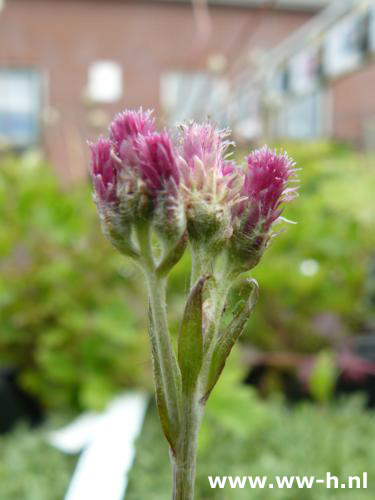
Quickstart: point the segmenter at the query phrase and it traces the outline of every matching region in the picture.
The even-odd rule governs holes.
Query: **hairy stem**
[[[173,493],[172,500],[194,500],[195,473],[199,431],[203,413],[203,407],[198,400],[198,395],[195,390],[192,394],[184,394],[182,404],[182,414],[176,453],[172,458],[173,474]]]
[[[207,253],[205,248],[198,244],[191,244],[192,258],[192,268],[190,282],[191,288],[198,280],[201,277],[205,274],[211,274],[213,266],[211,257]]]
[[[174,426],[178,426],[179,416],[179,400],[178,391],[180,377],[179,370],[175,354],[171,342],[168,327],[165,302],[166,288],[166,278],[157,278],[155,274],[148,274],[147,279],[148,290],[157,346],[156,349],[162,374],[162,382],[170,419],[174,422]]]
[[[169,332],[167,316],[166,301],[166,293],[167,281],[166,277],[158,276],[156,269],[151,247],[150,232],[148,227],[138,228],[137,234],[139,245],[142,251],[143,258],[141,265],[145,275],[147,286],[153,325],[154,335],[151,339],[153,346],[153,355],[157,357],[157,362],[161,372],[161,379],[162,389],[165,399],[169,418],[176,431],[179,424],[180,413],[179,408],[179,388],[181,384],[181,378],[175,353],[172,344]]]

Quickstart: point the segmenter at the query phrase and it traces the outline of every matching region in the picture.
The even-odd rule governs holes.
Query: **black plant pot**
[[[36,399],[23,390],[18,382],[18,378],[20,373],[15,367],[7,366],[0,366],[0,434],[3,434],[11,430],[18,422],[23,421],[34,426],[40,424],[43,419],[43,413],[42,408]]]

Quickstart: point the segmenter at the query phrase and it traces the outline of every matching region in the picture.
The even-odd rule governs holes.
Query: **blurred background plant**
[[[138,296],[144,292],[138,288],[137,270],[114,252],[103,237],[97,224],[95,210],[88,185],[65,189],[60,188],[51,168],[33,156],[27,154],[22,160],[11,158],[2,161],[0,183],[0,211],[2,215],[0,230],[0,309],[1,313],[0,364],[11,364],[19,368],[23,387],[35,395],[47,408],[101,408],[120,388],[143,387],[151,388],[150,365],[147,338],[145,333],[146,323]]]
[[[337,475],[354,475],[368,469],[370,485],[374,483],[369,466],[374,460],[372,438],[374,434],[373,415],[363,409],[363,400],[332,401],[341,368],[337,361],[341,346],[374,329],[374,263],[375,172],[372,158],[330,143],[316,143],[303,145],[289,144],[284,146],[302,168],[301,197],[283,215],[297,223],[274,241],[254,275],[261,285],[260,300],[227,372],[210,402],[201,440],[197,498],[224,498],[208,488],[207,475],[253,474],[268,475],[323,474],[328,470]],[[147,321],[143,311],[144,291],[136,268],[114,252],[101,233],[88,185],[78,185],[65,190],[55,177],[52,169],[34,154],[1,159],[0,204],[2,219],[0,227],[0,366],[15,366],[19,372],[19,382],[27,393],[33,394],[50,416],[58,414],[58,422],[81,409],[100,409],[116,394],[127,388],[145,388],[152,392],[150,358],[146,331]],[[36,431],[21,427],[0,438],[0,499],[51,500],[51,487],[59,499],[65,491],[76,461],[75,457],[64,457],[46,443],[46,431],[57,422],[55,416]],[[169,489],[169,469],[155,409],[151,405],[139,443],[136,464],[131,474],[128,495],[129,500],[142,500],[152,489],[155,500],[165,498]],[[261,399],[256,391],[243,383],[253,368],[249,352],[263,355],[283,353],[288,357],[302,356],[307,394],[320,403],[321,408],[307,402],[291,408],[284,404],[286,390],[276,369],[267,376],[267,389],[256,383],[262,395],[269,394],[271,398]],[[176,333],[188,281],[189,257],[188,252],[171,274],[169,296],[172,330]],[[310,491],[308,499],[342,498],[343,492]],[[371,498],[375,490],[370,486],[368,490],[356,491],[356,500]],[[226,498],[241,498],[239,490],[226,491]],[[55,483],[54,467],[59,469],[59,483]],[[275,498],[287,498],[281,490],[275,493]],[[42,470],[44,480],[36,481]],[[292,369],[300,370],[298,362]]]
[[[20,369],[22,385],[38,397],[48,408],[101,408],[120,388],[145,387],[151,390],[150,363],[146,333],[147,323],[141,306],[144,292],[136,267],[113,251],[102,235],[98,226],[89,187],[80,185],[65,190],[59,186],[52,169],[30,153],[21,159],[9,158],[2,161],[0,183],[0,208],[2,215],[0,242],[1,267],[0,288],[1,325],[0,364],[13,364]],[[315,143],[304,147],[293,144],[285,146],[301,168],[301,197],[284,215],[298,224],[288,228],[281,237],[275,239],[262,262],[253,273],[261,285],[260,302],[242,338],[243,343],[259,350],[308,354],[331,348],[371,326],[374,316],[374,304],[369,296],[370,271],[375,252],[375,211],[373,195],[375,191],[375,174],[370,158],[329,143]],[[169,285],[172,328],[176,333],[184,295],[188,282],[189,254],[172,273]]]
[[[344,399],[320,409],[310,403],[303,403],[291,408],[286,407],[280,398],[274,398],[267,401],[260,400],[254,391],[241,384],[243,373],[239,363],[240,349],[236,349],[207,407],[207,413],[201,436],[198,462],[197,499],[226,500],[248,498],[249,491],[227,487],[223,490],[209,488],[207,476],[281,476],[312,475],[324,478],[328,470],[341,479],[368,472],[368,489],[350,490],[326,489],[323,485],[304,491],[304,498],[311,500],[341,499],[370,500],[374,495],[375,471],[369,466],[375,459],[374,447],[375,431],[373,412],[363,410],[363,400],[359,397]],[[76,457],[64,455],[51,447],[46,441],[48,431],[68,420],[53,416],[44,426],[32,432],[22,425],[0,440],[0,497],[9,500],[61,500],[67,488],[76,463]],[[163,500],[168,497],[170,488],[170,476],[167,447],[161,435],[156,408],[151,404],[137,447],[136,461],[130,475],[126,499],[131,500],[143,500],[149,497],[152,490],[152,500]],[[284,500],[296,500],[301,498],[301,490],[297,489],[275,489],[273,498]],[[258,489],[256,499],[269,499],[269,491]]]

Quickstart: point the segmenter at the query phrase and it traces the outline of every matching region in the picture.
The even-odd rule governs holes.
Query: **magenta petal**
[[[117,168],[112,152],[112,145],[110,140],[100,138],[96,143],[90,144],[91,156],[91,172],[93,177],[95,190],[98,196],[101,201],[116,201]]]
[[[295,199],[297,188],[289,188],[288,183],[291,177],[295,175],[294,162],[285,154],[279,154],[266,147],[251,153],[247,159],[248,167],[242,192],[242,196],[247,198],[237,209],[236,215],[239,216],[243,213],[249,213],[249,219],[246,225],[248,227],[262,226],[268,229],[273,222],[277,219],[280,213],[279,207],[282,203]],[[257,211],[252,210],[248,211],[248,206],[257,207]],[[258,220],[254,221],[255,213],[257,213]]]
[[[124,141],[133,141],[139,134],[146,135],[155,132],[155,122],[152,116],[152,111],[144,111],[141,109],[137,111],[126,110],[116,116],[110,126],[110,138],[114,145],[117,153],[122,157],[121,152],[122,145]]]
[[[177,159],[172,142],[168,134],[165,132],[160,134],[158,133],[151,134],[147,136],[139,137],[137,144],[140,160],[140,170],[143,178],[151,190],[161,190],[168,180],[172,178],[177,185],[179,182],[179,173],[177,165]]]

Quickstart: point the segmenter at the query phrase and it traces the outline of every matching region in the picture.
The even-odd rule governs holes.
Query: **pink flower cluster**
[[[182,126],[175,142],[167,131],[157,132],[152,112],[136,111],[125,111],[116,116],[110,126],[108,139],[101,138],[94,144],[90,144],[91,154],[91,171],[99,210],[110,207],[112,213],[127,203],[127,198],[147,197],[154,206],[164,206],[166,198],[174,198],[176,203],[182,203],[188,229],[190,219],[200,219],[200,228],[205,226],[205,217],[217,218],[218,223],[232,226],[225,231],[227,242],[233,253],[247,258],[256,253],[261,253],[270,239],[272,226],[280,217],[283,203],[291,200],[297,195],[297,188],[288,186],[296,172],[293,161],[285,154],[280,154],[265,147],[249,154],[245,168],[228,159],[227,151],[231,143],[227,140],[228,132],[218,130],[209,123],[203,124],[191,123]],[[164,217],[158,210],[159,217]]]
[[[156,132],[154,120],[151,113],[141,111],[125,111],[117,115],[110,126],[110,139],[101,138],[94,144],[90,144],[91,154],[91,170],[94,181],[96,192],[100,202],[118,202],[118,193],[117,187],[119,178],[123,172],[128,176],[140,177],[149,189],[150,195],[162,189],[171,178],[178,186],[179,180],[179,174],[177,166],[177,158],[172,141],[166,132],[160,133]]]

